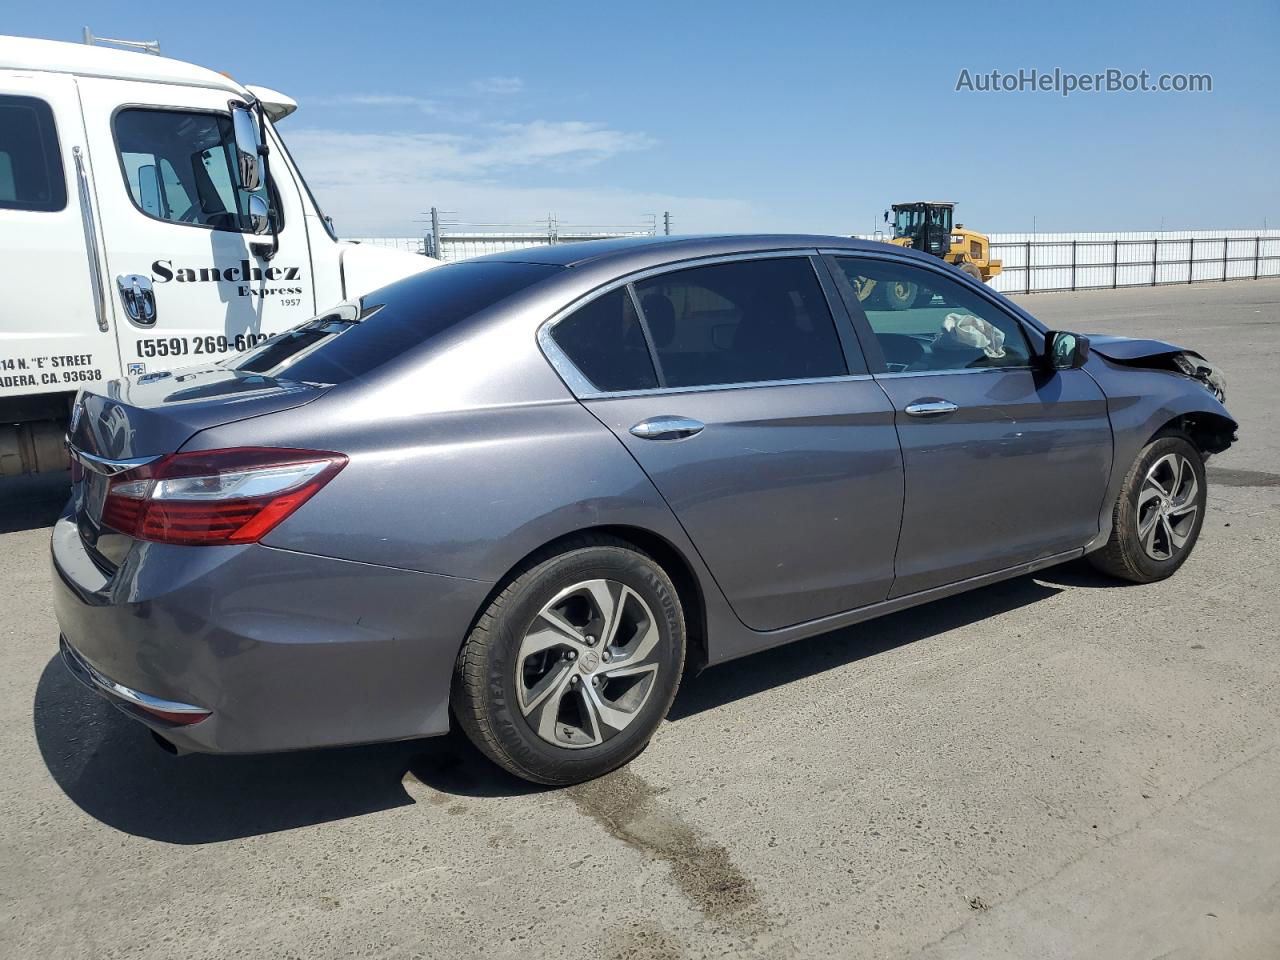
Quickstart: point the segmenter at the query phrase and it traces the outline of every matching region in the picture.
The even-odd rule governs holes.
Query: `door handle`
[[[117,276],[117,285],[126,314],[132,323],[142,326],[149,327],[155,325],[157,312],[155,298],[151,279],[144,275],[133,274]]]
[[[934,398],[923,398],[908,404],[905,408],[905,413],[914,417],[936,417],[953,413],[959,409],[958,405],[946,400]]]
[[[638,438],[652,440],[679,440],[694,436],[702,431],[705,426],[702,422],[687,417],[663,415],[649,418],[638,423],[630,428],[630,433]]]

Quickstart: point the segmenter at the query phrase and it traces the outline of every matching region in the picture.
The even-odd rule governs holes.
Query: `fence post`
[[[1158,271],[1158,250],[1159,238],[1153,238],[1152,274],[1151,286],[1157,285]]]
[[[1070,279],[1071,277],[1070,288],[1072,291],[1076,291],[1076,275],[1077,253],[1077,241],[1073,239],[1071,243],[1071,270]]]
[[[442,254],[442,246],[440,234],[441,227],[440,222],[440,216],[438,208],[434,206],[430,210],[430,215],[431,231],[428,255],[438,259],[443,259]]]
[[[669,211],[664,211],[663,217],[664,225],[664,235],[671,235],[671,215]]]
[[[1193,283],[1195,258],[1195,237],[1190,239],[1188,275],[1187,284]]]
[[[1228,265],[1228,251],[1229,241],[1225,236],[1223,242],[1223,261],[1222,265],[1223,269],[1223,275],[1222,280],[1224,283],[1227,279]]]
[[[1032,250],[1033,242],[1027,239],[1026,244],[1026,293],[1031,294],[1033,287],[1032,278],[1033,274],[1032,261]]]
[[[1119,267],[1118,251],[1119,239],[1114,239],[1113,244],[1113,289],[1118,288],[1118,265]]]
[[[1259,279],[1260,248],[1261,236],[1255,236],[1255,266],[1253,279]]]

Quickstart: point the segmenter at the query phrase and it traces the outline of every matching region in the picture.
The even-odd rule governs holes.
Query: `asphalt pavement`
[[[1280,955],[1280,513],[1280,280],[1019,297],[1052,327],[1165,338],[1198,348],[1227,372],[1229,406],[1241,423],[1239,445],[1211,462],[1208,518],[1197,550],[1176,578],[1149,586],[1119,586],[1074,563],[722,666],[688,679],[651,747],[624,771],[564,791],[533,788],[491,768],[460,738],[262,757],[169,757],[138,726],[80,687],[58,662],[47,567],[48,528],[65,494],[61,477],[0,482],[0,956],[19,958],[508,958],[887,957],[1058,958],[1273,958]]]

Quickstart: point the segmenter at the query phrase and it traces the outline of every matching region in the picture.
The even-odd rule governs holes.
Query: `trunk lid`
[[[131,459],[175,452],[195,433],[215,426],[296,407],[312,401],[324,392],[322,387],[216,366],[109,381],[104,393],[81,392],[68,436],[74,449],[107,459]]]

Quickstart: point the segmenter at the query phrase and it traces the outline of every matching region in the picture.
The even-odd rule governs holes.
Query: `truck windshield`
[[[233,369],[294,381],[332,385],[359,378],[442,332],[506,298],[564,269],[556,265],[503,262],[474,262],[437,267],[374,292],[357,303],[345,303],[267,341],[224,362]]]
[[[922,212],[918,209],[900,209],[895,212],[895,235],[902,236],[911,234],[921,224]]]

